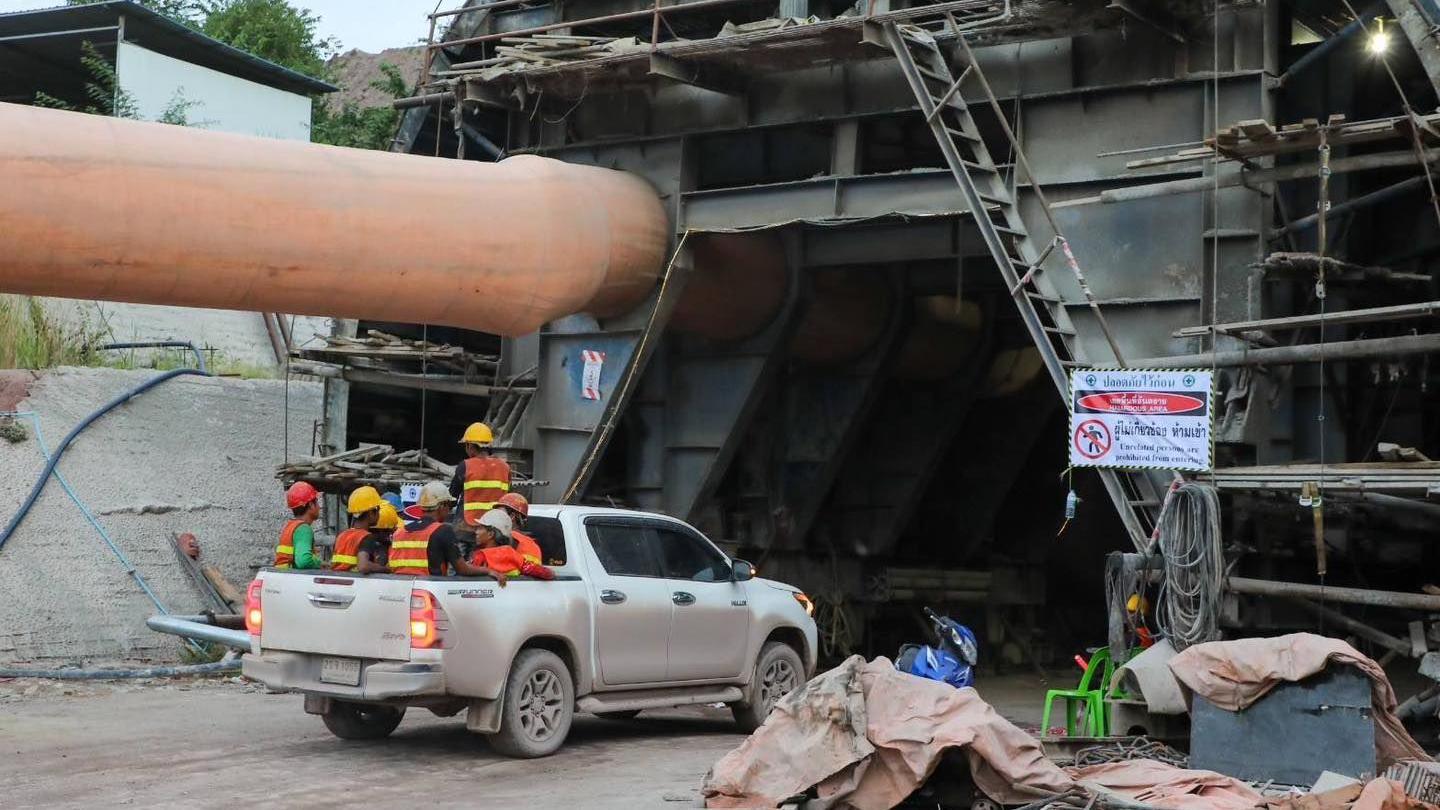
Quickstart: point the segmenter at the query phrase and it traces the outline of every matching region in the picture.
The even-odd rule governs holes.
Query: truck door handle
[[[355,597],[352,595],[332,595],[321,593],[308,593],[307,598],[313,606],[324,608],[344,608],[349,606],[353,602]]]
[[[693,594],[681,591],[676,591],[671,598],[675,605],[688,605],[693,604],[696,600]]]
[[[600,599],[602,603],[614,605],[624,603],[627,597],[624,593],[616,590],[608,589],[600,591]]]

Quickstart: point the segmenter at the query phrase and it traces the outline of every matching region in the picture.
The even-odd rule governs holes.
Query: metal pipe
[[[193,639],[217,643],[240,650],[247,651],[251,650],[251,637],[247,630],[232,630],[175,616],[155,615],[146,620],[147,627],[157,632]]]
[[[1330,207],[1326,215],[1327,220],[1357,210],[1375,205],[1398,196],[1410,190],[1426,184],[1426,178],[1423,174],[1410,178]],[[1278,238],[1286,234],[1305,230],[1317,224],[1320,216],[1318,212],[1295,220],[1271,233],[1271,238]]]
[[[1422,594],[1330,586],[1325,586],[1237,577],[1229,577],[1226,581],[1227,590],[1235,593],[1290,598],[1308,599],[1323,602],[1331,602],[1434,612],[1440,610],[1440,596]]]
[[[446,103],[454,100],[454,94],[450,92],[438,92],[403,98],[395,99],[392,103],[392,109],[402,110]]]
[[[1199,177],[1105,190],[1099,196],[1056,203],[1054,207],[1069,207],[1086,202],[1111,204],[1178,194],[1211,191],[1217,184],[1222,188],[1306,179],[1318,176],[1318,164],[1301,165],[1226,174],[1217,179],[1213,177]],[[1337,174],[1376,169],[1412,166],[1419,162],[1413,150],[1400,151],[1335,159],[1330,164],[1332,174]],[[1440,161],[1440,147],[1424,151],[1425,162],[1430,163]]]
[[[535,332],[546,322],[581,311],[608,318],[632,309],[652,291],[667,253],[670,225],[655,189],[634,174],[525,155],[495,163],[450,160],[263,138],[0,103],[0,217],[7,241],[0,255],[0,292],[452,326],[514,336]]]
[[[1398,356],[1440,352],[1440,334],[1420,334],[1371,339],[1362,339],[1327,343],[1238,350],[1150,358],[1133,361],[1132,366],[1138,368],[1170,369],[1298,364],[1318,361],[1323,357],[1326,361]]]
[[[1406,657],[1412,657],[1413,650],[1410,643],[1357,620],[1341,612],[1307,599],[1295,597],[1288,600],[1305,610],[1376,644]]]
[[[208,374],[208,369],[203,355],[199,348],[191,341],[139,341],[137,342],[113,342],[98,346],[96,350],[119,350],[141,348],[183,348],[188,350],[194,355],[196,367],[200,372]]]
[[[260,315],[272,349],[277,365],[284,367],[288,360],[288,351],[270,312],[261,312]]]
[[[1304,71],[1324,58],[1339,45],[1364,29],[1366,25],[1380,13],[1384,5],[1383,0],[1373,4],[1357,18],[1334,35],[1319,44],[1295,62],[1277,80],[1277,86],[1283,86],[1295,75]]]

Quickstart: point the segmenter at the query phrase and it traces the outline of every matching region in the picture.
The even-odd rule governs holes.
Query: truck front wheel
[[[543,649],[526,649],[517,656],[507,680],[502,709],[500,731],[488,737],[492,747],[504,755],[520,758],[535,758],[547,756],[559,749],[566,739],[572,723],[575,699],[573,682],[569,668],[561,658],[554,653]]]
[[[747,732],[754,731],[762,724],[780,698],[804,684],[804,665],[798,653],[789,645],[779,642],[768,642],[761,648],[744,701],[731,704],[732,714],[741,730]]]
[[[393,732],[400,723],[404,714],[404,707],[398,707],[363,704],[333,700],[328,711],[322,715],[323,722],[332,734],[342,739],[353,740],[371,740],[384,738]]]

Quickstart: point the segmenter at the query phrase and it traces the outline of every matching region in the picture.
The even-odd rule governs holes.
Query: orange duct
[[[717,341],[731,341],[751,336],[771,322],[783,303],[787,287],[786,259],[780,238],[772,233],[738,233],[734,234],[705,234],[691,238],[693,267],[684,292],[674,311],[671,323],[676,329]]]
[[[891,303],[890,290],[885,281],[884,271],[874,268],[848,267],[815,273],[813,277],[813,297],[806,308],[790,342],[790,351],[797,359],[821,365],[832,365],[856,359],[873,346],[885,331]]]
[[[669,226],[656,192],[632,174],[530,156],[515,156],[497,164],[457,161],[243,136],[0,103],[0,292],[447,325],[513,336],[533,332],[546,322],[575,312],[616,315],[638,304],[652,288],[666,258]]]

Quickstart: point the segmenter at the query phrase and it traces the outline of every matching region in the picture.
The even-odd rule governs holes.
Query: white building
[[[188,125],[254,136],[310,140],[312,95],[334,92],[336,87],[229,46],[129,0],[114,1],[0,14],[0,101],[30,104],[40,92],[83,108],[96,81],[95,72],[84,65],[85,42],[114,66],[117,87],[142,119],[157,120],[169,109],[183,108]],[[183,339],[216,349],[222,358],[253,364],[276,364],[277,358],[265,317],[257,313],[94,302],[53,301],[49,307],[63,315],[108,324],[116,340]],[[329,318],[295,317],[292,339],[298,345],[330,331]]]

